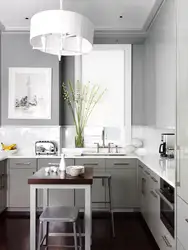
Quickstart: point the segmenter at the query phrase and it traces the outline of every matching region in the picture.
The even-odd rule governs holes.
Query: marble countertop
[[[131,159],[129,158],[137,159],[143,164],[174,187],[175,187],[175,180],[176,160],[174,159],[168,159],[162,158],[157,154],[149,154],[147,155],[141,156],[135,155],[115,156],[101,156],[103,155],[95,156],[97,155],[91,156],[86,156],[74,155],[66,156],[66,158],[71,158],[82,159],[86,158],[86,159],[90,158],[111,159],[117,158],[120,159]],[[50,156],[42,155],[44,156],[28,155],[6,155],[8,154],[2,152],[1,154],[0,152],[0,161],[13,158],[34,158],[38,159],[43,158],[61,158],[61,156],[60,155],[56,156]]]

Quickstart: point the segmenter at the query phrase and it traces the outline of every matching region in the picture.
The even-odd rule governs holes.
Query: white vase
[[[62,154],[60,162],[59,169],[61,171],[65,171],[66,169],[65,155],[63,154]]]

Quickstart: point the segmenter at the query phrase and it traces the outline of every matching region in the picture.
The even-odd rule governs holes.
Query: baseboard
[[[6,210],[8,211],[4,211],[0,216],[3,216],[7,218],[24,218],[29,219],[30,217],[30,212],[28,211],[14,211]],[[141,217],[141,216],[140,212],[136,211],[130,211],[132,212],[126,211],[115,211],[114,213],[114,217],[117,218],[124,218]],[[109,211],[93,211],[92,213],[92,217],[96,219],[99,218],[99,219],[101,218],[106,219],[110,218],[110,214]],[[80,212],[80,218],[83,218],[84,216],[84,212]],[[37,217],[39,217],[41,213],[41,211],[38,211],[37,213]]]

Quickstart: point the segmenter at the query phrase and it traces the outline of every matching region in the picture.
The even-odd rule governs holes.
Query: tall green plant
[[[101,91],[99,86],[97,85],[91,85],[90,83],[86,84],[83,84],[79,81],[77,81],[74,88],[73,84],[69,80],[67,85],[64,83],[62,84],[63,96],[64,99],[68,104],[70,108],[73,118],[76,130],[76,132],[78,139],[78,143],[83,144],[83,142],[81,142],[83,138],[81,138],[83,134],[85,126],[86,126],[89,118],[93,110],[104,94],[105,90]],[[84,145],[79,145],[82,146]]]

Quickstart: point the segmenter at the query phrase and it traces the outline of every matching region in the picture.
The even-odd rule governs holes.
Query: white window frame
[[[124,123],[119,126],[121,127],[125,127],[125,132],[124,136],[125,140],[125,145],[127,145],[131,143],[132,133],[131,129],[132,127],[132,45],[130,44],[98,44],[93,46],[93,50],[124,50],[125,67],[124,72],[124,120],[123,118]],[[82,83],[82,58],[81,56],[77,56],[76,58],[75,56],[75,81],[80,80]]]

